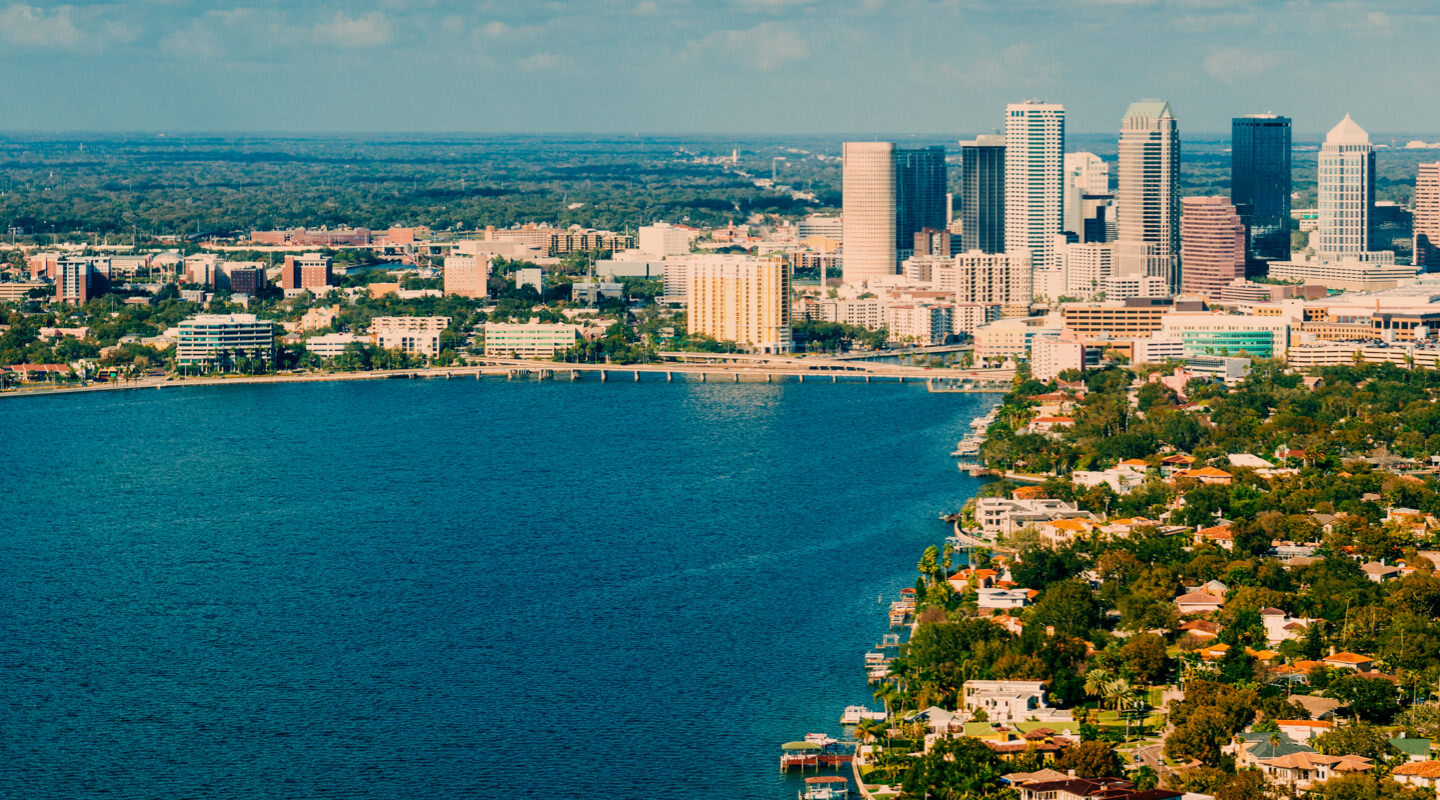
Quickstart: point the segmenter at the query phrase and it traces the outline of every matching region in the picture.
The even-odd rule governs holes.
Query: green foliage
[[[1019,794],[1013,789],[1003,788],[999,777],[1009,771],[994,753],[979,741],[968,736],[938,739],[927,754],[913,761],[899,782],[906,795],[912,797],[930,797],[948,800],[1015,800]]]
[[[1085,741],[1069,747],[1056,759],[1055,769],[1062,771],[1074,770],[1076,776],[1080,778],[1091,779],[1123,775],[1123,768],[1119,757],[1110,743],[1102,741]]]

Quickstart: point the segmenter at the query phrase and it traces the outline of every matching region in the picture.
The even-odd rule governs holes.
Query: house
[[[1012,786],[1034,783],[1060,781],[1068,780],[1071,776],[1053,769],[1046,768],[1033,773],[1012,773],[1001,776],[1001,780]]]
[[[1367,673],[1372,671],[1374,664],[1374,658],[1350,652],[1342,652],[1321,659],[1321,663],[1329,667],[1348,669],[1362,673]]]
[[[1204,485],[1230,485],[1233,481],[1233,476],[1229,472],[1213,467],[1205,467],[1198,469],[1187,469],[1175,471],[1171,476],[1172,479],[1190,479]]]
[[[1260,759],[1278,758],[1298,753],[1317,753],[1313,748],[1296,742],[1283,733],[1249,731],[1240,733],[1234,741],[1222,747],[1222,751],[1236,756],[1236,768],[1255,767]]]
[[[1403,570],[1401,566],[1386,565],[1383,561],[1373,561],[1362,565],[1361,569],[1371,581],[1379,583],[1399,578]]]
[[[971,569],[967,568],[960,571],[948,578],[948,582],[956,593],[962,594],[972,587],[979,589],[991,587],[1000,578],[1000,573],[991,569]]]
[[[1224,597],[1228,592],[1228,586],[1221,581],[1213,579],[1197,586],[1185,586],[1186,592],[1205,592],[1220,597]]]
[[[990,537],[1008,535],[1025,528],[1049,520],[1071,518],[1094,519],[1092,513],[1080,510],[1076,504],[1056,499],[1040,499],[1020,500],[1005,498],[983,497],[976,500],[975,515],[983,533]]]
[[[1022,608],[1030,604],[1038,594],[1037,590],[1023,588],[1017,589],[983,588],[977,590],[977,607],[981,610],[1005,610]]]
[[[972,713],[983,709],[989,721],[1012,723],[1031,719],[1044,722],[1073,722],[1070,712],[1051,708],[1046,705],[1043,681],[1007,681],[969,680],[962,685],[963,709]]]
[[[1056,428],[1068,428],[1074,426],[1075,418],[1066,416],[1036,416],[1025,429],[1027,433],[1049,436],[1057,432]]]
[[[1024,625],[1019,619],[1004,613],[989,617],[990,621],[1000,626],[1013,635],[1018,636],[1023,633]]]
[[[1190,620],[1180,625],[1179,630],[1182,634],[1188,634],[1199,640],[1211,640],[1217,638],[1222,628],[1218,623],[1205,620]]]
[[[1200,529],[1195,532],[1194,540],[1197,545],[1207,543],[1215,545],[1227,550],[1233,550],[1234,544],[1234,537],[1231,526],[1229,523]]]
[[[1232,466],[1257,469],[1273,469],[1276,465],[1260,457],[1246,453],[1233,453],[1227,455],[1227,459]]]
[[[1223,607],[1225,599],[1205,592],[1191,592],[1176,597],[1174,601],[1181,615],[1202,614],[1217,611]]]
[[[1011,498],[1015,500],[1027,500],[1042,499],[1046,496],[1043,488],[1039,486],[1023,486],[1015,489],[1011,492]]]
[[[1429,760],[1402,764],[1393,771],[1391,777],[1398,782],[1406,785],[1429,789],[1440,792],[1440,761]]]
[[[1278,757],[1258,759],[1255,763],[1271,784],[1305,792],[1313,786],[1328,780],[1333,776],[1349,773],[1368,772],[1374,765],[1370,759],[1354,755],[1330,756],[1312,752],[1298,752]]]
[[[1214,643],[1201,648],[1197,651],[1201,658],[1207,661],[1214,661],[1223,659],[1231,649],[1230,645],[1223,643]]]
[[[1195,457],[1187,455],[1180,455],[1176,454],[1162,458],[1160,468],[1162,476],[1168,477],[1179,471],[1190,469],[1197,461]]]
[[[1027,733],[1021,734],[1011,728],[988,735],[976,737],[1003,761],[1011,761],[1019,756],[1035,753],[1040,755],[1042,764],[1049,764],[1073,742],[1067,737],[1058,736],[1051,728],[1038,728]]]
[[[1149,468],[1149,463],[1142,459],[1127,459],[1120,462],[1116,465],[1116,469],[1124,469],[1141,473],[1147,472]]]
[[[1077,518],[1051,520],[1038,523],[1036,527],[1042,538],[1046,543],[1055,546],[1066,544],[1080,538],[1085,538],[1099,530],[1100,525],[1092,520]]]
[[[1102,471],[1075,470],[1071,473],[1070,478],[1072,482],[1078,486],[1092,488],[1103,484],[1108,485],[1119,495],[1126,495],[1145,482],[1146,477],[1145,472],[1129,468],[1116,466]]]
[[[1259,613],[1266,632],[1267,644],[1276,645],[1285,640],[1302,638],[1307,633],[1309,625],[1313,624],[1313,619],[1292,617],[1282,610],[1270,607],[1260,609]]]
[[[1319,720],[1333,719],[1335,710],[1343,706],[1341,701],[1335,699],[1310,695],[1290,695],[1289,700],[1302,706],[1310,715],[1312,719]]]
[[[1324,720],[1275,720],[1281,732],[1296,742],[1311,743],[1319,735],[1333,729],[1336,725],[1332,722]]]
[[[1020,800],[1182,800],[1186,795],[1182,792],[1162,789],[1136,790],[1130,782],[1115,778],[1092,780],[1068,778],[1062,781],[1041,782],[1019,785]]]
[[[1407,737],[1402,730],[1399,736],[1389,740],[1389,744],[1406,757],[1407,761],[1411,763],[1423,762],[1430,758],[1431,744],[1429,739],[1420,737]]]
[[[960,712],[950,711],[935,706],[931,706],[925,709],[912,712],[905,716],[905,722],[924,721],[927,730],[943,734],[963,730],[966,715]]]
[[[1101,529],[1103,533],[1116,538],[1125,538],[1132,534],[1136,528],[1151,526],[1159,528],[1159,522],[1141,517],[1119,518],[1107,521]]]

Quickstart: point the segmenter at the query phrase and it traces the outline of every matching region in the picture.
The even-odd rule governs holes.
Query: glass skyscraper
[[[1247,229],[1247,257],[1252,262],[1288,259],[1290,253],[1289,226],[1292,187],[1291,166],[1292,127],[1290,119],[1271,114],[1240,116],[1232,120],[1231,199]]]
[[[914,249],[915,234],[926,228],[944,230],[947,224],[947,177],[944,146],[932,146],[917,148],[896,148],[894,152],[895,162],[895,205],[896,221],[895,230],[897,251],[910,251]]]
[[[962,222],[962,246],[965,251],[978,250],[985,253],[1005,253],[1005,158],[1006,140],[1004,136],[982,135],[973,140],[960,142],[962,157],[962,184],[959,210]]]

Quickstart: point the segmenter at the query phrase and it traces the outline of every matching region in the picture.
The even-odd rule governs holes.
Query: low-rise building
[[[485,355],[490,356],[529,358],[552,358],[558,353],[573,347],[579,336],[579,326],[559,323],[486,323],[484,327],[485,343]]]
[[[1009,681],[969,680],[962,685],[963,708],[972,713],[981,710],[985,711],[987,719],[992,722],[1010,723],[1031,720],[1046,722],[1051,721],[1068,721],[1072,719],[1070,712],[1051,708],[1046,704],[1044,681]]]
[[[449,327],[450,317],[376,317],[371,320],[370,335],[381,349],[398,349],[407,353],[430,357],[438,356],[441,349],[441,333]]]
[[[202,314],[180,322],[178,326],[176,357],[176,365],[226,369],[239,358],[258,359],[268,364],[274,361],[274,325],[270,321],[258,319],[255,314]]]
[[[351,333],[334,333],[312,336],[302,342],[307,352],[312,353],[321,358],[330,359],[341,355],[351,343],[367,341]]]

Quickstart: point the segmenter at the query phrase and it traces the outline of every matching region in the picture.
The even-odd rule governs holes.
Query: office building
[[[814,237],[821,237],[833,240],[843,240],[843,219],[838,216],[828,216],[812,214],[796,222],[797,234],[797,239],[801,242]]]
[[[445,257],[443,263],[443,291],[446,296],[457,296],[473,298],[483,298],[488,296],[488,280],[490,265],[488,257],[465,254],[455,254]]]
[[[228,271],[229,288],[233,293],[253,296],[268,285],[265,269],[261,265],[253,266],[232,266]]]
[[[1072,369],[1083,370],[1085,366],[1086,352],[1083,342],[1046,336],[1034,338],[1031,343],[1029,361],[1033,377],[1040,381],[1050,381],[1058,377],[1061,372]]]
[[[982,135],[973,140],[959,142],[962,159],[962,179],[960,207],[962,246],[964,250],[977,250],[987,253],[997,253],[1005,251],[1005,172],[1006,140],[1004,136]]]
[[[1414,199],[1413,240],[1413,264],[1422,272],[1440,272],[1440,162],[1419,164]]]
[[[352,344],[363,342],[362,338],[348,332],[341,333],[330,333],[308,337],[302,342],[306,352],[325,359],[330,359],[340,356]]]
[[[1299,281],[1309,285],[1318,285],[1334,290],[1357,292],[1378,291],[1393,288],[1416,277],[1417,267],[1394,264],[1393,253],[1385,251],[1359,253],[1352,256],[1304,257],[1282,262],[1271,262],[1268,275],[1276,280]]]
[[[1052,262],[1054,237],[1063,227],[1065,123],[1064,105],[1028,101],[1008,105],[1005,114],[1005,249],[1025,248],[1029,250],[1032,263],[1036,268],[1049,266]]]
[[[376,317],[371,320],[370,336],[381,349],[397,349],[410,354],[432,357],[439,355],[441,348],[441,333],[449,327],[450,317]]]
[[[667,223],[661,222],[646,226],[642,226],[638,229],[637,242],[638,250],[650,258],[661,260],[667,256],[688,254],[690,250],[690,234],[688,229],[676,227]]]
[[[1247,232],[1247,257],[1252,263],[1288,259],[1290,251],[1289,229],[1292,189],[1291,157],[1292,129],[1290,118],[1267,114],[1243,115],[1232,120],[1231,161],[1231,199]]]
[[[1115,248],[1113,243],[1099,242],[1063,242],[1057,236],[1054,264],[1051,269],[1043,273],[1037,271],[1036,295],[1044,294],[1050,301],[1058,301],[1062,298],[1087,299],[1104,290],[1103,282],[1113,274]],[[1045,282],[1042,287],[1042,274]]]
[[[948,257],[913,258],[906,263],[906,275],[929,284],[934,290],[953,293],[953,299],[960,303],[992,304],[1002,306],[1004,316],[1023,316],[1027,314],[1033,297],[1033,271],[1029,252],[1021,248],[1004,253],[985,253],[975,250]]]
[[[792,349],[791,325],[790,272],[787,262],[780,257],[755,258],[744,256],[713,255],[694,258],[689,263],[686,277],[688,306],[687,323],[689,335],[702,334],[719,341],[732,341],[749,350],[765,353],[785,353]]]
[[[578,338],[578,326],[568,324],[514,323],[486,323],[483,327],[485,339],[485,355],[492,356],[526,358],[550,358],[574,346]]]
[[[292,290],[307,289],[319,294],[331,283],[332,258],[319,253],[308,253],[301,255],[286,255],[281,270],[281,285],[283,289]]]
[[[1179,184],[1180,144],[1178,123],[1168,103],[1157,99],[1131,103],[1122,122],[1118,151],[1116,206],[1117,218],[1117,275],[1148,275],[1163,278],[1173,291],[1179,284]]]
[[[270,321],[258,319],[255,314],[231,314],[225,315],[204,314],[179,322],[176,349],[176,365],[227,369],[239,358],[257,359],[266,363],[272,363],[274,354],[274,326]]]
[[[843,205],[843,282],[857,286],[875,278],[895,275],[897,262],[896,232],[895,149],[892,142],[846,142],[843,147],[842,183]]]
[[[81,305],[101,293],[97,287],[103,280],[103,276],[96,272],[93,259],[87,257],[63,256],[56,261],[54,266],[55,284],[55,302]]]
[[[1187,294],[1197,294],[1208,299],[1217,298],[1223,289],[1237,279],[1243,279],[1246,260],[1246,246],[1245,227],[1231,202],[1225,197],[1211,196],[1207,197],[1186,197],[1182,199],[1181,235],[1182,291]]]
[[[514,270],[513,274],[516,290],[529,286],[543,299],[544,293],[544,287],[543,270],[538,267],[525,267]]]
[[[895,202],[896,216],[895,231],[897,259],[907,258],[914,247],[915,235],[925,229],[944,229],[947,224],[947,172],[944,146],[933,146],[918,148],[895,148]]]
[[[1101,206],[1093,199],[1110,196],[1109,177],[1109,167],[1099,156],[1085,151],[1064,154],[1065,181],[1064,188],[1064,231],[1075,234],[1079,242],[1096,241],[1106,241],[1102,238],[1093,238],[1087,235],[1087,210],[1092,213]],[[1086,197],[1093,198],[1087,209]],[[1094,223],[1089,223],[1090,229],[1094,230]]]
[[[1253,358],[1284,358],[1289,342],[1289,319],[1271,316],[1267,317],[1206,312],[1173,311],[1162,317],[1158,338],[1181,340],[1187,356],[1205,355],[1212,356],[1247,356]]]
[[[949,231],[941,229],[925,228],[915,234],[914,238],[912,256],[950,256],[953,251],[953,237]]]
[[[1320,151],[1317,176],[1319,221],[1312,238],[1315,250],[1323,257],[1361,255],[1369,250],[1369,231],[1375,191],[1375,154],[1367,133],[1347,114],[1342,121],[1330,130]]]

